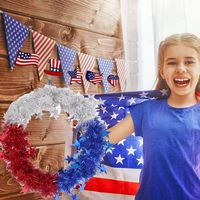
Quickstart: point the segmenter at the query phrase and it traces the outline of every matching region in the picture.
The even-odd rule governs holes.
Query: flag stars
[[[136,150],[137,149],[133,149],[132,144],[130,148],[126,148],[127,152],[128,150],[128,155],[134,155]]]
[[[116,119],[119,114],[116,114],[114,111],[113,114],[111,116],[111,120],[114,119]]]
[[[142,146],[143,144],[143,139],[139,139],[138,142],[139,142],[139,146]]]
[[[116,144],[119,145],[120,145],[120,144],[124,146],[124,141],[125,143],[126,139],[124,139],[122,140]]]
[[[101,105],[105,105],[104,104],[106,100],[104,100],[101,98],[97,99],[99,100],[99,104]]]
[[[142,164],[143,166],[143,157],[141,156],[138,160],[137,158],[138,162],[138,165]]]
[[[126,158],[121,157],[121,155],[120,153],[118,157],[115,157],[116,161],[116,164],[120,163],[123,164],[123,160]]]
[[[144,91],[140,94],[139,94],[141,98],[148,98],[148,96],[146,96],[150,93]]]
[[[136,98],[133,98],[132,96],[132,98],[128,100],[128,101],[130,105],[135,104],[136,104]]]
[[[102,110],[103,114],[106,113],[107,113],[106,107],[102,106],[101,105],[100,110]]]
[[[163,96],[167,96],[168,94],[168,90],[167,89],[164,89],[160,90],[160,91],[162,95]]]
[[[113,154],[113,150],[116,148],[112,147],[109,147],[111,148],[107,149],[106,154],[109,154],[107,153]]]
[[[122,93],[120,97],[117,98],[119,98],[119,102],[120,101],[125,99],[125,95],[124,97]]]

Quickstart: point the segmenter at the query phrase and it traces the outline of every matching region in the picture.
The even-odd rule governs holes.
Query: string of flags
[[[36,65],[38,73],[38,77],[40,81],[43,79],[44,73],[59,76],[63,76],[66,84],[68,86],[75,83],[82,84],[86,94],[89,88],[90,83],[95,84],[103,84],[104,92],[109,92],[110,88],[110,85],[114,86],[120,85],[121,91],[124,91],[126,82],[125,73],[125,61],[122,59],[117,59],[113,60],[101,58],[82,53],[78,53],[74,50],[70,48],[57,43],[53,40],[35,31],[31,30],[27,27],[16,20],[10,16],[6,12],[2,12],[3,16],[3,20],[5,31],[5,35],[6,41],[9,60],[9,65],[12,70],[16,66],[25,66]],[[34,49],[34,53],[27,52],[23,52],[21,49],[25,41],[29,34],[32,34]],[[54,58],[50,58],[56,44],[59,59]],[[117,68],[117,74],[112,74],[112,69],[115,61]],[[98,66],[99,72],[95,72],[93,67]],[[78,57],[79,65],[75,67],[75,62]],[[47,70],[46,67],[49,62],[50,64],[50,70]]]

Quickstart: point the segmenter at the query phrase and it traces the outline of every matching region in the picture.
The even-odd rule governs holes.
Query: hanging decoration
[[[9,171],[15,176],[17,181],[22,185],[24,192],[30,192],[32,191],[40,193],[44,197],[58,196],[58,192],[65,192],[73,198],[78,198],[73,193],[73,189],[77,186],[84,187],[85,181],[95,175],[96,171],[102,168],[102,164],[100,162],[105,154],[110,145],[104,138],[108,134],[103,123],[97,116],[96,109],[98,105],[98,101],[93,98],[95,97],[85,97],[79,94],[76,94],[68,88],[57,88],[53,86],[45,86],[21,97],[16,101],[11,104],[4,116],[3,133],[0,139],[3,150],[1,156],[6,163]],[[43,172],[32,165],[31,160],[35,158],[36,154],[35,148],[30,146],[28,139],[29,134],[25,129],[33,114],[41,118],[43,111],[49,111],[52,117],[57,118],[61,111],[69,113],[69,117],[80,121],[77,127],[77,131],[81,137],[72,145],[78,150],[72,157],[65,158],[71,165],[66,169],[60,169],[57,173]]]
[[[126,71],[125,60],[123,59],[115,59],[116,64],[117,68],[117,72],[119,77],[120,87],[121,87],[121,91],[125,91],[126,81]]]
[[[17,57],[15,64],[17,66],[30,66],[35,65],[37,66],[39,61],[39,57],[40,59],[39,55],[33,53],[29,53],[21,51],[19,51]]]
[[[68,71],[69,74],[71,78],[70,84],[76,83],[81,84],[82,84],[82,80],[83,74],[78,67],[72,71]]]
[[[110,87],[109,83],[107,79],[107,77],[111,74],[113,66],[113,61],[111,60],[100,58],[96,59],[98,60],[98,63],[100,71],[103,75],[103,81],[104,91],[105,93],[109,92]]]
[[[102,81],[102,74],[91,71],[86,71],[86,77],[87,81],[92,82],[94,84],[101,83]]]
[[[29,34],[29,28],[21,24],[21,23],[14,19],[10,16],[7,13],[3,12],[4,25],[5,29],[5,33],[7,46],[9,59],[9,64],[11,69],[13,68],[15,63],[18,52],[22,47],[24,43],[24,42]]]
[[[45,69],[51,54],[56,42],[53,40],[35,31],[33,31],[33,40],[35,52],[37,54],[41,57],[40,58],[38,66],[38,70],[39,80],[41,81],[44,75],[44,71]]]
[[[92,71],[95,66],[96,62],[96,58],[93,56],[82,53],[78,53],[80,68],[83,73],[86,74],[87,69],[88,70]],[[86,94],[89,88],[90,82],[88,82],[85,76],[83,76],[83,79],[84,89],[85,92]]]
[[[115,86],[119,84],[119,77],[120,76],[116,75],[110,74],[112,75],[109,75],[107,79],[109,83],[113,86]]]
[[[58,44],[53,40],[35,31],[31,30],[33,34],[33,41],[35,53],[28,53],[20,51],[26,38],[29,35],[30,29],[11,17],[7,13],[3,12],[3,20],[5,27],[5,33],[8,50],[8,54],[10,63],[10,67],[13,68],[14,64],[21,66],[25,66],[32,65],[27,60],[32,58],[35,55],[39,56],[38,60],[35,61],[34,65],[37,65],[38,70],[39,80],[41,81],[44,75],[44,72],[51,75],[64,76],[64,79],[67,86],[71,85],[71,77],[68,71],[73,71],[74,67],[73,66],[77,55],[76,51],[72,49],[62,45]],[[83,74],[82,79],[84,87],[85,93],[88,91],[90,83],[94,84],[103,82],[104,91],[105,93],[109,92],[110,85],[108,81],[107,77],[111,74],[114,60],[110,60],[101,58],[97,58],[100,74],[93,72],[92,71],[96,64],[96,58],[90,55],[82,53],[78,53],[80,68]],[[55,44],[57,45],[58,52],[61,64],[62,70],[54,72],[52,68],[49,70],[45,70],[47,64],[49,60]],[[123,59],[115,59],[120,86],[122,91],[126,90],[125,89],[126,80],[125,63]],[[78,81],[80,85],[80,81]]]
[[[70,85],[71,77],[68,72],[69,71],[71,71],[75,68],[73,67],[76,57],[76,51],[75,51],[72,49],[59,44],[57,44],[58,51],[59,57],[61,61],[61,65],[64,77],[65,82],[68,87]]]
[[[44,70],[45,73],[51,75],[59,76],[63,76],[63,74],[60,64],[60,60],[59,60],[55,58],[51,59],[50,60],[50,70]]]

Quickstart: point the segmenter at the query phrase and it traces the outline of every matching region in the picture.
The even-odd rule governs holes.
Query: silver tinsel
[[[70,118],[76,119],[82,122],[93,119],[97,116],[96,108],[98,105],[98,101],[92,96],[85,97],[80,94],[76,94],[68,88],[57,88],[54,86],[46,85],[45,87],[35,90],[29,93],[24,95],[11,104],[8,110],[4,115],[4,119],[6,123],[16,123],[22,125],[26,127],[30,120],[32,115],[36,115],[37,117],[41,118],[43,111],[48,111],[51,117],[57,118],[60,112],[67,112]]]

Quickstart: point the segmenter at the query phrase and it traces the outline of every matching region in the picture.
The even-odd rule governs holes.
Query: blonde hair
[[[174,34],[168,37],[160,43],[158,50],[158,59],[157,63],[158,69],[157,81],[156,85],[156,89],[162,89],[164,88],[169,89],[167,85],[160,75],[159,70],[159,68],[163,66],[164,60],[164,53],[167,47],[181,44],[185,45],[194,49],[198,54],[200,60],[200,40],[196,35],[189,33],[185,33],[181,34]],[[200,91],[200,81],[198,82],[196,90],[199,91]]]

